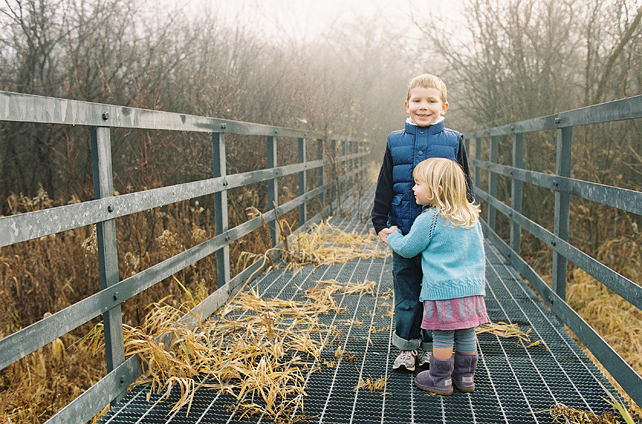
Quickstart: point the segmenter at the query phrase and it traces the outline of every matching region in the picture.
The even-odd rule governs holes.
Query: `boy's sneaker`
[[[408,371],[414,371],[416,366],[417,351],[413,350],[407,350],[403,351],[400,351],[394,362],[393,367],[393,371],[403,367]]]
[[[430,364],[430,359],[432,355],[432,351],[423,351],[420,356],[419,359],[418,366],[421,367],[429,368]]]

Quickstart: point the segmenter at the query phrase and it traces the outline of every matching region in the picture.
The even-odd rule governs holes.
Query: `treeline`
[[[500,125],[641,94],[642,88],[642,3],[630,0],[571,0],[567,1],[539,0],[475,0],[465,2],[463,22],[454,26],[451,20],[429,18],[415,15],[414,19],[435,51],[447,64],[445,75],[458,95],[451,106],[459,109],[462,127],[479,129]],[[573,137],[572,177],[584,180],[636,190],[642,190],[642,128],[639,121],[575,127]],[[641,217],[632,217],[592,203],[573,200],[574,225],[571,235],[574,243],[596,256],[604,241],[631,237],[640,242],[636,229]],[[528,134],[525,139],[525,167],[540,172],[555,172],[555,133]],[[526,186],[524,213],[552,229],[553,194],[548,190]],[[507,138],[500,140],[500,162],[512,164],[511,141]],[[499,178],[501,196],[508,201],[510,195],[509,181]],[[507,231],[508,225],[498,226]]]
[[[342,16],[318,31],[318,35],[299,40],[286,28],[263,29],[256,24],[262,19],[250,3],[234,14],[206,4],[193,9],[145,0],[5,0],[0,7],[0,89],[10,91],[217,117],[352,135],[373,139],[375,161],[381,156],[386,133],[401,126],[405,115],[403,108],[406,82],[418,72],[431,72],[442,76],[450,88],[449,126],[462,131],[521,120],[638,94],[642,87],[641,7],[636,0],[466,0],[459,16],[435,13],[427,4],[409,0],[392,16],[389,8],[381,8],[378,15]],[[2,124],[0,150],[0,198],[19,193],[35,197],[40,185],[53,198],[60,196],[86,198],[91,187],[87,137],[65,128]],[[577,171],[597,175],[600,182],[613,183],[610,170],[619,163],[624,168],[612,174],[626,181],[640,180],[639,134],[629,128],[624,135],[610,130],[584,136],[585,149],[578,153]],[[114,149],[125,157],[121,174],[122,185],[138,186],[139,172],[125,172],[173,157],[183,164],[172,172],[192,174],[207,169],[193,139],[186,137],[191,149],[171,149],[177,141],[163,134],[149,141],[127,134],[114,138]],[[526,144],[538,152],[544,140]],[[165,173],[144,178],[172,179]],[[9,213],[5,201],[0,212]]]
[[[6,0],[0,8],[0,90],[208,116],[371,138],[389,122],[403,122],[403,82],[416,71],[389,60],[401,51],[401,41],[389,40],[391,33],[382,26],[330,28],[316,39],[302,45],[282,30],[269,35],[254,26],[253,9],[243,10],[234,15],[218,13],[215,4],[205,5],[195,14],[172,4],[160,8],[158,2],[133,0]],[[12,193],[35,197],[41,185],[51,198],[65,197],[85,199],[91,196],[91,165],[87,133],[75,129],[4,123],[0,127],[0,198],[5,199]],[[148,187],[191,178],[209,172],[207,141],[196,140],[190,135],[116,133],[112,136],[118,190],[122,193],[128,187]],[[241,143],[237,150],[230,148],[229,164],[253,164],[261,154]],[[0,213],[12,213],[3,200]]]

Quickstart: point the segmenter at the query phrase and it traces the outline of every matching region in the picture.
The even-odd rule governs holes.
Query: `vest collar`
[[[443,117],[443,118],[434,124],[427,127],[419,127],[413,123],[406,121],[405,126],[405,133],[416,134],[418,130],[427,129],[427,133],[428,135],[437,133],[443,131],[445,128],[445,123]]]

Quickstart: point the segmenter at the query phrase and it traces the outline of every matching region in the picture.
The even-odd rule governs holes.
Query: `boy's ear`
[[[405,100],[404,103],[405,108],[407,113],[409,113],[409,107],[408,100]]]
[[[441,115],[445,115],[445,114],[447,111],[449,106],[448,102],[444,102],[446,103],[443,103],[442,108]]]

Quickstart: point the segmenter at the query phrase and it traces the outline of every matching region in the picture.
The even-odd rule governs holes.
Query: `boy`
[[[375,192],[374,206],[371,213],[374,230],[385,244],[387,235],[394,231],[387,227],[397,226],[405,236],[423,208],[414,201],[412,189],[414,182],[412,174],[415,166],[425,159],[432,157],[446,158],[458,162],[465,173],[468,192],[468,197],[472,199],[470,192],[471,184],[468,161],[463,141],[463,135],[456,131],[445,128],[443,117],[448,109],[446,85],[438,77],[428,74],[422,74],[412,79],[409,85],[405,107],[409,116],[405,124],[405,129],[392,132],[388,137],[387,145]],[[411,258],[405,258],[393,252],[393,274],[395,305],[395,332],[392,343],[400,350],[392,369],[404,368],[409,371],[415,371],[419,347],[422,351],[419,359],[419,367],[429,365],[432,348],[432,335],[421,328],[423,305],[419,300],[422,278],[421,255]]]

